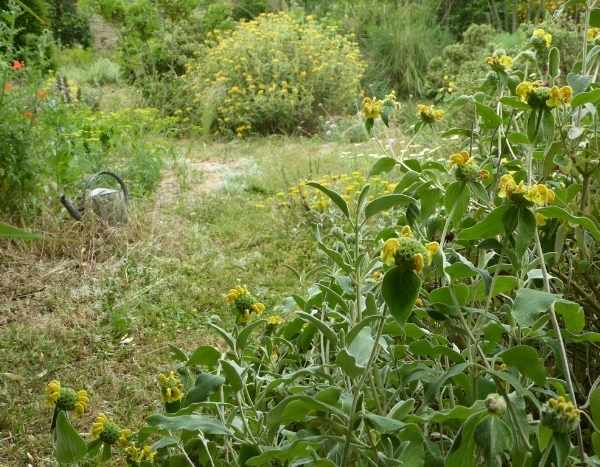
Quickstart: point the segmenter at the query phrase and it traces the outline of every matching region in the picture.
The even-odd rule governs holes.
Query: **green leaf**
[[[376,431],[383,434],[388,434],[396,432],[401,430],[406,427],[406,423],[400,421],[393,418],[377,415],[372,413],[368,413],[365,418],[370,426]]]
[[[203,365],[207,367],[211,368],[216,366],[221,355],[221,352],[212,346],[204,345],[198,347],[190,356],[186,363],[187,366],[194,366]]]
[[[560,52],[558,48],[552,47],[549,52],[548,65],[548,71],[551,78],[556,79],[560,74]]]
[[[538,429],[538,435],[537,439],[540,452],[543,452],[551,441],[552,439],[553,433],[552,429],[548,428],[543,424],[539,422]]]
[[[365,209],[365,214],[366,218],[370,218],[379,213],[398,206],[406,205],[412,202],[416,204],[416,200],[409,196],[401,194],[390,194],[375,199],[368,204]]]
[[[172,344],[168,344],[169,349],[172,356],[175,360],[182,362],[187,362],[188,358],[187,354],[182,350]]]
[[[520,110],[527,111],[531,110],[528,104],[523,102],[520,98],[516,97],[510,97],[506,96],[502,98],[501,97],[500,101],[503,105],[514,108]]]
[[[226,379],[229,385],[236,391],[240,391],[243,386],[243,381],[242,376],[244,371],[238,364],[232,361],[228,360],[221,360],[221,365]]]
[[[350,215],[348,206],[345,200],[336,192],[318,183],[314,182],[308,182],[307,185],[311,186],[319,190],[329,197],[336,206],[341,210],[345,217],[349,219]]]
[[[356,378],[360,376],[365,369],[376,341],[371,336],[371,327],[364,327],[351,342],[347,349],[344,349],[337,355],[336,362],[350,378]]]
[[[480,240],[494,237],[503,233],[504,231],[503,218],[508,209],[508,205],[503,205],[493,210],[484,220],[468,228],[463,230],[459,233],[459,240]]]
[[[224,377],[207,373],[201,373],[197,378],[194,386],[186,395],[183,406],[186,406],[193,403],[203,402],[207,400],[210,395],[226,382]]]
[[[475,104],[477,112],[482,118],[485,126],[492,128],[496,128],[502,123],[502,119],[498,116],[495,110],[488,106],[482,104],[477,101]]]
[[[557,296],[550,293],[533,289],[526,288],[518,290],[516,296],[512,309],[512,316],[520,327],[530,327],[538,319],[539,315],[546,312],[552,304],[556,302]]]
[[[591,27],[600,27],[600,9],[596,8],[595,8],[590,11],[590,14],[589,23]]]
[[[250,459],[261,454],[260,449],[256,446],[249,444],[243,444],[239,450],[238,462],[241,467],[245,467],[249,465],[247,462]]]
[[[448,215],[451,215],[451,221],[455,224],[462,219],[468,208],[470,192],[465,182],[460,181],[456,181],[447,188],[444,204]]]
[[[477,457],[475,454],[476,445],[475,440],[475,430],[483,418],[487,416],[487,411],[483,411],[474,414],[469,417],[462,426],[458,434],[453,443],[445,465],[447,467],[477,467]]]
[[[236,345],[239,350],[244,350],[251,334],[257,328],[262,325],[266,323],[266,320],[262,319],[257,319],[252,321],[243,328],[240,332],[236,340]]]
[[[87,447],[85,442],[78,433],[72,426],[65,412],[61,410],[58,412],[55,429],[55,454],[56,460],[60,463],[65,463],[67,464],[79,462],[87,453]]]
[[[596,427],[600,429],[600,388],[596,388],[589,396],[590,410],[592,419]]]
[[[583,75],[574,73],[569,73],[567,76],[567,83],[572,87],[574,95],[576,96],[586,91],[592,80],[591,76],[587,75]]]
[[[434,412],[430,415],[429,419],[431,423],[445,423],[449,421],[464,421],[474,414],[481,413],[485,410],[484,401],[478,400],[470,407],[458,405],[450,409]]]
[[[519,346],[514,346],[505,351],[500,353],[499,355],[506,364],[517,368],[523,375],[531,378],[537,385],[542,386],[544,385],[546,377],[546,372],[543,362],[539,357],[537,351],[532,347],[525,345],[517,345]]]
[[[598,88],[588,92],[584,92],[579,94],[574,97],[571,104],[572,108],[576,108],[585,104],[590,103],[594,104],[600,100],[600,88]]]
[[[382,157],[374,164],[370,171],[369,176],[375,176],[384,173],[390,172],[398,163],[396,160],[390,157]]]
[[[547,218],[555,218],[569,223],[578,225],[584,228],[593,236],[596,241],[600,241],[600,230],[594,221],[587,217],[581,216],[582,217],[575,216],[563,209],[557,206],[551,206],[537,209],[537,213],[541,214]]]
[[[229,346],[231,350],[235,350],[235,341],[232,335],[223,329],[211,320],[207,321],[207,325],[214,329],[217,333],[222,336]]]
[[[310,323],[316,327],[332,344],[334,349],[337,345],[337,335],[330,326],[319,318],[308,313],[299,311],[295,314],[301,319]]]
[[[168,416],[160,414],[155,414],[147,418],[148,424],[162,430],[171,432],[183,430],[187,431],[198,432],[214,435],[228,435],[229,431],[221,422],[205,415],[192,414],[190,415]]]
[[[352,269],[350,265],[346,263],[342,255],[338,252],[334,250],[329,248],[322,242],[318,242],[319,247],[328,257],[346,273],[351,273]],[[300,308],[304,308],[303,306]]]
[[[421,279],[415,272],[404,270],[398,267],[395,267],[385,273],[382,284],[382,294],[392,316],[401,324],[405,323],[411,314],[420,290],[421,284]]]
[[[513,446],[513,437],[512,430],[499,416],[489,415],[480,423],[476,429],[475,436],[476,443],[483,448],[487,459],[495,459],[504,453],[512,450]]]
[[[585,327],[585,313],[582,307],[577,303],[565,300],[558,300],[555,305],[555,312],[563,318],[567,330],[573,333],[580,333]]]
[[[515,238],[515,249],[519,257],[523,255],[535,236],[536,222],[533,212],[527,208],[522,207],[518,209],[517,220],[518,220]],[[510,232],[506,233],[510,235]]]
[[[591,437],[592,445],[594,453],[596,456],[600,456],[600,433],[596,432],[593,432]]]
[[[0,223],[0,238],[6,238],[12,240],[39,240],[43,238],[40,234],[29,232],[4,223]]]

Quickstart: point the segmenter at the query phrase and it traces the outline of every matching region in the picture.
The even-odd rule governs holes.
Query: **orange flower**
[[[44,100],[48,97],[48,93],[46,90],[40,89],[36,92],[36,95],[39,100]]]
[[[25,66],[24,62],[18,60],[14,60],[11,66],[12,70],[17,71],[18,71],[24,68]]]
[[[31,120],[33,120],[33,113],[30,111],[25,111],[24,113],[23,111],[23,116],[28,119]]]
[[[10,83],[8,82],[4,84],[4,89],[3,87],[5,93],[11,92],[13,89],[13,85]]]

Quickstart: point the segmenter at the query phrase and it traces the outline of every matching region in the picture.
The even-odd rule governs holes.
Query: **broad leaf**
[[[170,416],[156,414],[151,416],[147,420],[148,424],[162,430],[171,432],[183,430],[187,431],[198,432],[215,435],[225,435],[229,434],[228,429],[219,421],[208,416],[195,414],[188,415]]]
[[[61,410],[57,415],[55,430],[55,454],[56,460],[60,463],[70,464],[78,462],[86,455],[87,449],[86,443],[72,426],[65,412]]]
[[[336,192],[318,183],[314,182],[308,182],[307,185],[311,186],[319,190],[329,197],[334,204],[342,211],[346,218],[350,218],[349,208],[345,200]]]
[[[509,366],[515,367],[525,376],[529,377],[538,385],[543,386],[546,378],[546,372],[543,362],[539,357],[537,351],[532,347],[525,345],[517,345],[519,346],[514,346],[505,351],[500,353],[499,356]]]
[[[399,206],[406,205],[410,203],[416,203],[416,200],[412,197],[401,194],[394,194],[386,195],[375,199],[368,204],[365,209],[365,214],[366,218],[370,218],[379,213],[392,208]]]
[[[421,280],[419,276],[412,271],[404,270],[398,267],[394,267],[385,274],[382,285],[382,294],[392,316],[400,323],[405,323],[411,314],[420,290],[421,284]]]

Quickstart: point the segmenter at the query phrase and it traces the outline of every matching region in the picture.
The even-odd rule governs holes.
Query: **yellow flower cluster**
[[[462,152],[452,154],[449,159],[451,167],[452,166],[465,166],[470,160],[470,156],[468,152],[466,151],[460,151]]]
[[[271,315],[266,319],[267,325],[272,326],[277,326],[283,324],[284,322],[283,318],[279,315]]]
[[[104,414],[99,414],[96,418],[92,425],[91,433],[92,439],[98,439],[104,443],[110,445],[116,444],[121,437],[122,430]]]
[[[242,286],[236,286],[228,291],[225,295],[224,299],[227,304],[235,303],[234,302],[243,296],[249,294],[249,292],[247,288]]]
[[[260,15],[253,20],[238,23],[234,29],[216,31],[210,35],[201,58],[188,64],[182,81],[193,97],[193,104],[190,117],[200,123],[207,113],[214,116],[217,131],[244,136],[251,132],[262,133],[296,130],[300,123],[318,119],[319,108],[334,114],[350,105],[359,91],[361,77],[366,67],[357,44],[349,38],[337,32],[335,28],[321,24],[312,17],[299,18],[283,12]]]
[[[559,88],[558,86],[554,86],[549,90],[550,95],[546,103],[550,108],[557,107],[563,105],[567,105],[571,103],[573,95],[573,91],[571,86],[564,86]]]
[[[499,55],[493,55],[486,58],[486,62],[494,71],[504,72],[512,69],[513,61],[512,57],[503,54]]]
[[[531,38],[533,45],[542,45],[546,48],[550,48],[552,44],[552,35],[541,28],[539,28],[534,30]]]
[[[156,451],[152,450],[151,446],[146,445],[141,449],[136,446],[132,444],[125,448],[126,459],[130,463],[136,465],[141,464],[144,462],[148,462],[152,463],[156,455]]]
[[[523,81],[516,86],[516,93],[522,102],[534,104],[541,104],[551,108],[557,107],[563,105],[568,105],[571,103],[573,95],[573,89],[569,86],[561,86],[563,87],[554,86],[550,88],[545,87],[541,81]]]
[[[225,303],[233,305],[238,315],[237,318],[240,323],[246,323],[250,321],[253,316],[259,316],[263,314],[267,307],[262,303],[257,301],[252,295],[246,287],[236,286],[227,292],[224,297]]]
[[[443,118],[444,114],[443,110],[437,109],[432,105],[418,104],[416,110],[417,108],[417,115],[424,123],[431,124],[435,122],[439,121]]]
[[[89,404],[89,397],[87,391],[83,389],[76,391],[70,388],[61,386],[60,380],[53,380],[48,383],[46,389],[47,397],[50,404],[55,405],[60,410],[71,411],[75,412],[79,416],[83,415]]]
[[[173,403],[178,401],[182,399],[184,395],[184,391],[182,382],[178,375],[172,370],[169,374],[160,374],[158,378],[162,398],[164,403]]]
[[[514,199],[523,198],[539,206],[544,206],[552,203],[555,198],[555,194],[552,189],[543,184],[536,184],[528,186],[522,181],[517,184],[512,174],[505,174],[500,179],[498,196],[501,198]],[[516,194],[518,198],[513,198]]]
[[[594,40],[600,36],[600,28],[594,27],[590,27],[587,32],[587,40],[590,42],[594,41]]]
[[[375,120],[380,116],[383,108],[383,101],[376,99],[378,98],[364,97],[363,102],[362,111],[365,119],[371,119]]]
[[[542,409],[542,415],[541,420],[544,425],[559,433],[568,433],[574,430],[580,422],[580,410],[570,401],[563,396],[549,399]]]
[[[400,236],[387,239],[383,245],[380,256],[383,263],[387,266],[391,266],[395,265],[403,267],[408,267],[416,272],[420,272],[424,269],[425,265],[430,265],[433,257],[439,253],[440,249],[440,245],[436,242],[429,242],[424,245],[413,237],[409,226],[405,226],[400,232]]]

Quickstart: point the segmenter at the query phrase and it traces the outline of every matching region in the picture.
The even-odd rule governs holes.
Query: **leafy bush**
[[[346,111],[353,103],[358,90],[363,67],[357,46],[348,39],[321,25],[314,18],[293,17],[284,13],[262,15],[253,21],[240,23],[234,31],[218,31],[213,36],[214,40],[206,46],[197,60],[191,63],[185,76],[189,95],[200,112],[192,114],[196,124],[211,120],[211,128],[222,133],[244,135],[250,133],[264,134],[281,132],[288,133],[296,131],[300,128],[311,131],[317,127],[320,114]],[[207,117],[214,112],[214,118]]]
[[[54,37],[63,47],[69,47],[78,44],[88,48],[91,43],[91,34],[89,22],[87,17],[79,13],[75,0],[49,0],[50,8],[50,15]]]
[[[17,34],[11,39],[13,45],[20,49],[25,47],[34,45],[36,38],[41,35],[45,28],[46,30],[50,24],[49,17],[49,11],[48,4],[43,0],[22,0],[22,4],[28,9],[26,13],[24,8],[12,0],[0,0],[0,22],[6,24],[10,22],[9,17],[5,15],[11,11],[12,7],[16,7],[16,11],[23,11],[23,14],[18,14],[15,25],[18,30]]]

